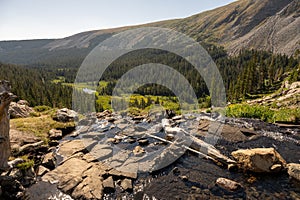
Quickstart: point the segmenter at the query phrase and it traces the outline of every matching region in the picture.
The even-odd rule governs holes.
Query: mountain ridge
[[[109,29],[94,30],[80,33],[60,39],[50,39],[45,43],[41,42],[33,47],[31,43],[38,43],[39,40],[17,41],[0,41],[0,61],[5,62],[19,64],[24,64],[41,63],[51,57],[59,57],[68,53],[66,51],[78,52],[80,56],[85,57],[89,51],[102,41],[114,34],[118,33],[125,30],[141,27],[156,27],[169,28],[184,33],[200,42],[200,41],[226,47],[225,48],[232,56],[243,49],[253,49],[269,51],[278,54],[285,54],[289,56],[295,55],[300,48],[300,4],[298,0],[239,0],[224,6],[207,11],[185,18],[168,20],[132,26],[128,26]],[[28,58],[22,58],[24,53]],[[30,53],[34,54],[33,59]]]

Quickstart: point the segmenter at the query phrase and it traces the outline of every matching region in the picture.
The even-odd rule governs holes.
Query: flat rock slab
[[[84,150],[85,148],[85,147],[84,143],[80,140],[74,140],[70,141],[64,142],[60,144],[58,153],[63,156],[65,157],[69,157],[76,153]]]
[[[58,182],[58,186],[62,191],[66,193],[70,191],[82,181],[82,175],[84,171],[88,169],[91,165],[86,162],[86,161],[76,158],[71,158],[58,167],[52,171],[43,176],[42,179],[44,181],[48,181],[53,183]]]

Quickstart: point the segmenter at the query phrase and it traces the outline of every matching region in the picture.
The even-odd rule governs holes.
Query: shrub
[[[34,109],[36,112],[44,112],[49,110],[52,109],[52,108],[48,106],[43,105],[41,106],[35,106]]]

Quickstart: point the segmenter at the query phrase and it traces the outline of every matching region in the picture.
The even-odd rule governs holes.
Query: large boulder
[[[300,181],[300,164],[292,163],[291,163],[287,165],[288,168],[288,172],[289,176],[299,181]]]
[[[30,116],[30,113],[32,113],[35,111],[30,107],[28,102],[24,100],[21,100],[16,103],[17,102],[11,102],[9,108],[9,113],[11,118],[25,118]]]
[[[257,148],[255,149],[238,150],[233,152],[232,151],[232,156],[236,159],[239,165],[239,167],[245,170],[259,173],[268,172],[277,172],[284,168],[286,166],[286,162],[277,151],[273,148]]]
[[[57,110],[57,111],[54,117],[52,118],[57,121],[66,123],[67,122],[72,122],[78,120],[78,115],[75,111],[65,108],[64,108]]]

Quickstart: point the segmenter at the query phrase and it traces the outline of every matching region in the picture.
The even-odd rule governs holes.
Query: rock
[[[108,178],[104,180],[102,184],[104,189],[104,191],[109,193],[114,191],[115,190],[114,181],[112,177],[113,176],[109,176]]]
[[[138,156],[143,154],[144,153],[145,153],[144,149],[142,147],[138,146],[136,146],[133,151],[134,155]]]
[[[9,113],[11,118],[25,118],[31,116],[29,115],[35,111],[30,107],[28,102],[24,100],[20,100],[18,103],[14,102],[11,102],[9,108]]]
[[[2,195],[2,187],[0,185],[0,198]]]
[[[95,117],[89,117],[91,118],[87,118],[83,119],[78,122],[78,126],[89,126],[96,123],[97,118]]]
[[[117,120],[113,117],[107,117],[105,118],[108,122],[112,123]]]
[[[63,156],[65,157],[69,157],[74,154],[78,152],[81,152],[85,150],[85,146],[82,140],[71,140],[73,141],[68,141],[61,143],[59,149],[58,153]]]
[[[42,181],[47,181],[51,183],[58,182],[58,186],[63,192],[67,193],[69,192],[80,183],[82,182],[82,175],[84,171],[85,171],[92,166],[91,165],[87,163],[87,162],[77,158],[71,158],[63,163],[63,164],[59,166],[52,171],[49,172],[42,177]]]
[[[111,143],[116,144],[120,143],[120,140],[119,140],[115,138],[109,138],[105,141],[108,143]]]
[[[177,120],[181,120],[183,116],[181,115],[177,115],[179,116],[175,116],[171,119],[175,121]]]
[[[230,171],[236,171],[238,168],[239,167],[235,164],[228,164],[227,169]]]
[[[21,158],[17,158],[13,160],[8,162],[8,165],[11,167],[9,168],[13,168],[17,167],[17,165],[25,162],[25,160]]]
[[[255,149],[239,150],[232,152],[232,156],[236,159],[239,165],[242,169],[254,172],[274,172],[271,170],[272,166],[276,165],[276,167],[272,169],[274,170],[278,170],[278,165],[281,165],[283,168],[286,164],[287,163],[285,161],[277,151],[273,148],[257,148]]]
[[[137,173],[135,172],[131,172],[119,171],[113,168],[114,169],[111,169],[108,173],[109,175],[119,177],[125,177],[133,179],[136,179],[137,177]]]
[[[25,100],[19,100],[17,103],[17,104],[22,105],[24,105],[29,106],[29,102]]]
[[[228,191],[235,191],[241,188],[242,188],[241,184],[238,183],[232,180],[224,178],[219,178],[216,180],[216,184],[220,187]]]
[[[75,199],[102,199],[103,193],[103,188],[102,183],[103,179],[102,176],[105,172],[105,168],[102,168],[103,166],[95,164],[90,168],[83,173],[81,177],[84,177],[83,181],[79,184],[76,187],[72,193],[72,197]]]
[[[55,120],[59,122],[64,122],[64,123],[68,122],[72,122],[78,120],[78,115],[75,111],[65,108],[57,110],[56,115],[52,118]]]
[[[171,119],[176,116],[176,115],[175,111],[167,109],[166,112],[166,117],[169,119]]]
[[[173,134],[167,134],[166,137],[167,140],[172,141],[175,137],[175,135]]]
[[[90,148],[86,148],[89,150],[90,154],[100,161],[101,161],[110,157],[113,155],[113,150],[111,146],[110,145],[102,144],[96,144],[93,148],[89,149]]]
[[[300,181],[300,164],[292,163],[291,163],[287,165],[288,168],[288,172],[289,176],[299,181]]]
[[[57,140],[50,140],[48,143],[48,144],[50,147],[54,147],[59,145],[59,141]]]
[[[38,167],[37,174],[38,176],[42,176],[46,174],[46,173],[50,171],[50,170],[41,165]]]
[[[24,170],[22,170],[22,177],[20,181],[23,186],[26,187],[27,187],[35,183],[36,181],[36,175],[33,168],[31,166],[31,168]]]
[[[42,163],[42,167],[43,166],[51,170],[53,170],[55,168],[55,164],[56,160],[52,152],[47,154],[46,154],[43,159]]]
[[[16,197],[19,193],[20,196],[19,200],[20,198],[21,200],[24,195],[25,188],[23,187],[19,181],[10,176],[0,176],[0,184],[2,192],[2,196],[6,198],[2,198],[4,199],[16,199]],[[20,194],[23,194],[22,197]]]
[[[130,179],[124,179],[121,183],[121,187],[122,187],[124,191],[129,191],[133,189],[132,182],[132,180]]]
[[[180,176],[180,179],[184,181],[188,181],[188,177],[186,176]]]
[[[178,167],[174,167],[172,171],[175,176],[176,174],[176,176],[180,174],[180,171]]]
[[[148,139],[143,138],[138,140],[139,145],[145,146],[145,145],[149,144],[149,143]]]
[[[49,136],[50,140],[60,140],[61,139],[63,135],[61,130],[53,129],[52,128],[49,132]]]
[[[272,166],[271,166],[270,170],[273,172],[280,172],[282,169],[282,165],[280,164],[276,164]]]
[[[112,112],[108,110],[106,110],[100,113],[98,113],[96,114],[97,118],[102,118],[111,116],[111,114]]]
[[[129,138],[128,138],[124,141],[131,144],[132,144],[136,142],[136,139],[131,137]]]

